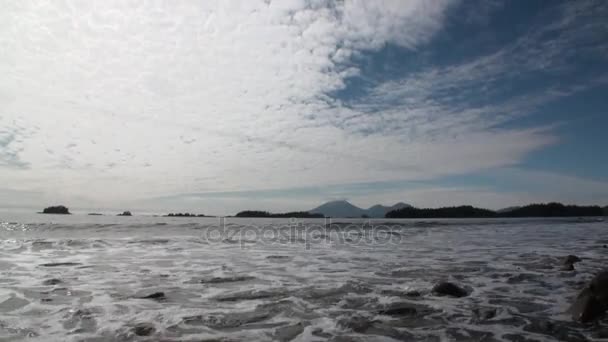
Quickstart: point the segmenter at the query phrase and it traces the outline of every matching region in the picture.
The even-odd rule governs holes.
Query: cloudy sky
[[[378,0],[327,1],[323,0],[161,1],[0,1],[0,207],[38,207],[61,203],[71,207],[147,210],[189,210],[211,214],[227,214],[243,209],[288,210],[309,209],[329,199],[347,199],[360,206],[401,201],[420,206],[467,204],[496,208],[537,201],[608,204],[608,1],[539,1]]]

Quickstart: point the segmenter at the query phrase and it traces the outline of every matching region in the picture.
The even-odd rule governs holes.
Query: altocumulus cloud
[[[464,64],[423,70],[406,78],[377,83],[362,99],[351,103],[331,94],[346,88],[348,80],[362,75],[356,57],[392,44],[408,51],[423,50],[445,26],[447,13],[458,4],[449,0],[367,1],[24,1],[4,2],[0,14],[0,41],[4,47],[0,57],[0,130],[12,133],[12,146],[0,145],[0,177],[15,190],[60,193],[63,199],[86,199],[93,203],[108,204],[177,194],[268,189],[393,180],[420,180],[517,164],[525,154],[557,141],[549,127],[499,129],[489,113],[531,108],[535,102],[551,100],[513,98],[501,105],[469,103],[454,107],[458,97],[432,98],[445,87],[458,87],[504,72],[527,40],[494,54]],[[557,89],[555,95],[568,90]]]

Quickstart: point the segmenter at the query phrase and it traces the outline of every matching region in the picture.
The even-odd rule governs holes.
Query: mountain
[[[378,218],[384,218],[389,211],[410,207],[409,205],[401,202],[389,207],[381,205],[375,205],[366,210],[353,205],[347,201],[343,200],[335,201],[328,202],[308,212],[322,214],[328,217],[347,218],[359,218],[363,217]]]
[[[339,201],[331,201],[324,204],[316,208],[309,211],[309,212],[314,213],[319,213],[324,215],[327,217],[340,217],[344,218],[349,217],[353,217],[360,218],[361,216],[367,214],[365,210],[355,206],[348,202],[343,200]]]

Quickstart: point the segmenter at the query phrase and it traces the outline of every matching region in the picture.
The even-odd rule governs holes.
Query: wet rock
[[[418,310],[414,307],[408,306],[395,306],[397,307],[390,308],[383,310],[378,311],[378,314],[382,315],[395,316],[405,316],[416,315]]]
[[[53,278],[52,279],[48,279],[44,281],[43,280],[43,285],[47,285],[47,286],[60,284],[63,282],[59,279]]]
[[[562,258],[561,263],[563,265],[572,264],[583,261],[580,258],[574,255],[567,255],[566,257]]]
[[[42,264],[39,266],[46,267],[52,267],[69,266],[75,266],[82,265],[81,263],[73,262],[58,262],[56,263],[48,263]]]
[[[324,330],[320,328],[316,328],[310,333],[314,336],[319,337],[326,339],[331,337],[332,335],[323,331]]]
[[[602,316],[608,308],[608,271],[602,271],[593,278],[585,288],[579,293],[571,307],[568,309],[574,319],[583,323],[592,321]]]
[[[298,322],[298,323],[291,325],[286,326],[276,329],[274,336],[274,339],[278,341],[290,341],[292,340],[303,332],[305,326],[302,322]]]
[[[156,330],[153,324],[147,323],[140,323],[133,327],[133,333],[138,336],[149,336],[153,334]]]
[[[571,263],[567,263],[569,264],[565,264],[561,266],[560,270],[563,271],[574,271],[575,269],[573,264]]]
[[[433,287],[432,291],[434,294],[442,296],[445,295],[459,298],[462,297],[468,296],[469,293],[464,289],[453,283],[449,282],[440,282]]]
[[[404,303],[395,303],[390,305],[386,308],[378,311],[378,314],[396,317],[401,317],[406,316],[411,317],[413,316],[418,317],[422,317],[437,311],[425,305],[406,302]]]
[[[144,296],[137,297],[137,298],[142,299],[146,299],[161,300],[165,300],[166,298],[166,296],[164,292],[154,292],[154,293]]]

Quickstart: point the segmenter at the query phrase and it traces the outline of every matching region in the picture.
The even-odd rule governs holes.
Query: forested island
[[[386,214],[386,218],[486,218],[497,217],[498,213],[491,210],[478,208],[471,206],[458,206],[456,207],[430,208],[422,208],[408,207],[391,211]]]
[[[40,213],[47,214],[57,214],[70,215],[69,209],[65,206],[61,205],[56,205],[58,206],[52,206],[42,209],[44,210]]]
[[[187,213],[170,213],[166,215],[163,216],[165,217],[207,217],[203,214],[197,214],[191,213],[185,212]]]
[[[272,213],[265,211],[245,210],[247,211],[242,211],[236,214],[235,217],[248,218],[322,218],[325,216],[322,214],[317,214],[304,211],[298,212],[276,213]]]
[[[468,206],[447,207],[439,208],[418,208],[410,207],[394,210],[386,214],[386,218],[511,218],[534,217],[573,217],[596,216],[603,216],[608,214],[608,207],[567,205],[556,202],[544,204],[532,204],[520,207],[516,207],[501,211],[496,211]]]

